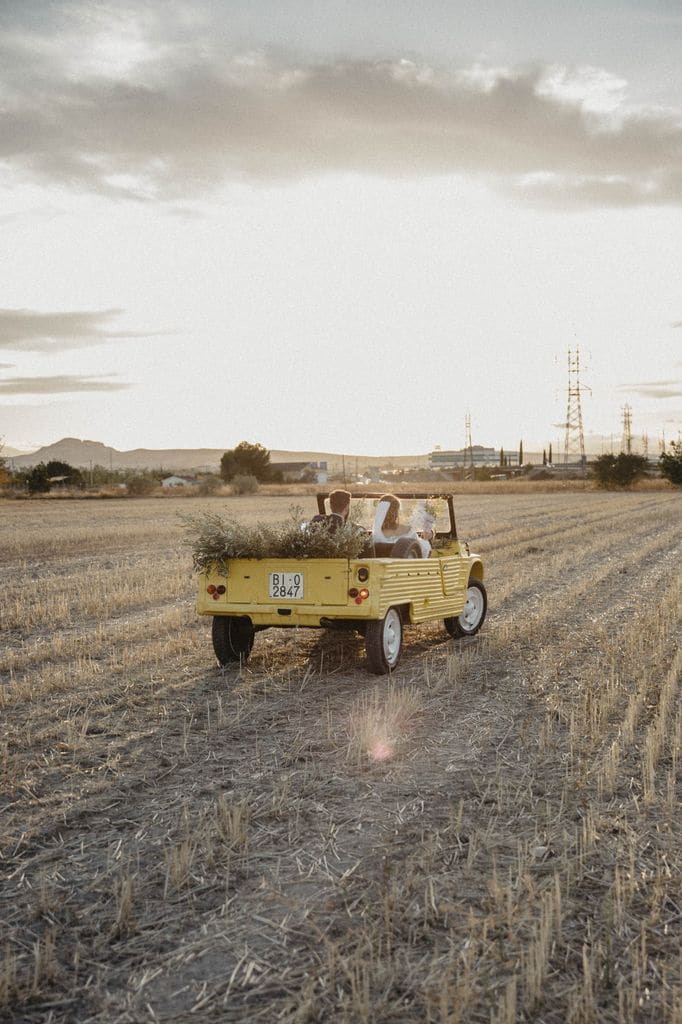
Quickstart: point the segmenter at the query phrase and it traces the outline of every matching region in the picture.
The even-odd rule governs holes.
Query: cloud
[[[626,385],[620,386],[619,390],[633,393],[645,398],[665,399],[682,397],[682,380],[659,381],[643,382],[638,384]]]
[[[122,313],[120,309],[93,311],[45,312],[22,309],[0,309],[0,348],[18,351],[47,352],[63,351],[94,346],[112,339],[135,338],[155,336],[167,332],[148,332],[105,330],[107,323]]]
[[[625,83],[600,69],[541,67],[514,69],[473,67],[450,72],[400,59],[380,61],[341,60],[318,63],[276,61],[261,54],[216,56],[215,47],[155,39],[149,47],[139,29],[123,60],[113,61],[114,46],[100,47],[101,61],[74,61],[73,48],[27,34],[9,36],[0,59],[3,105],[0,115],[0,162],[19,175],[70,188],[143,201],[189,198],[209,192],[227,180],[269,183],[334,172],[405,176],[460,174],[478,176],[501,188],[513,189],[533,203],[628,206],[679,203],[682,199],[682,125],[678,111],[633,109],[624,102]]]
[[[674,328],[678,328],[682,327],[682,320],[674,322],[670,325]]]
[[[55,375],[38,377],[17,377],[0,380],[0,394],[9,395],[37,394],[41,395],[86,392],[109,392],[128,389],[134,385],[108,380],[106,375],[92,377],[72,375]]]

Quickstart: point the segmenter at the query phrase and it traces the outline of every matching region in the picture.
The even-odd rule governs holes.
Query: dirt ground
[[[484,558],[490,613],[480,637],[456,643],[438,623],[406,630],[403,660],[390,680],[367,674],[361,637],[322,631],[272,630],[259,634],[247,666],[222,670],[214,664],[208,620],[196,618],[191,560],[177,513],[227,510],[235,516],[284,518],[291,498],[207,499],[200,501],[5,502],[2,506],[0,625],[0,1020],[13,1022],[274,1021],[409,1022],[682,1023],[682,818],[680,814],[682,494],[671,491],[616,494],[589,492],[457,496],[458,530]]]

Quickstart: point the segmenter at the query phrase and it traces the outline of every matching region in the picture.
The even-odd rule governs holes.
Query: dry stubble
[[[521,494],[458,497],[460,531],[486,558],[491,610],[483,635],[457,645],[435,624],[409,632],[401,669],[383,686],[365,672],[358,638],[302,631],[261,633],[247,667],[221,672],[213,666],[206,625],[193,614],[193,585],[174,502],[6,504],[1,553],[4,582],[0,760],[3,819],[0,978],[0,1017],[30,1021],[249,1020],[495,1022],[681,1022],[680,915],[680,498],[673,494]],[[292,499],[272,497],[267,514],[281,519]],[[264,515],[260,502],[230,502],[246,516]]]

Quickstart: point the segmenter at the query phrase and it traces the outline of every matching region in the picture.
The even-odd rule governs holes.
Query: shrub
[[[638,479],[645,475],[647,464],[646,458],[636,454],[621,452],[617,457],[612,454],[603,454],[596,459],[592,470],[599,486],[609,489],[629,486]]]
[[[150,494],[157,485],[155,480],[151,477],[141,474],[130,477],[126,483],[128,494],[132,496],[144,496]]]
[[[232,493],[236,495],[244,495],[253,494],[257,492],[259,488],[259,482],[255,475],[247,474],[238,474],[232,478],[231,483]]]
[[[662,475],[675,485],[682,485],[682,441],[673,442],[669,445],[672,451],[662,453],[659,460],[659,465]]]
[[[2,451],[4,444],[0,438],[0,487],[9,481],[9,475],[6,469],[6,460],[2,455]]]
[[[214,494],[221,485],[222,481],[220,477],[214,474],[207,473],[201,476],[197,485],[197,493],[201,496],[209,496]]]
[[[184,517],[188,543],[192,549],[194,569],[198,571],[207,571],[213,566],[226,573],[228,560],[236,558],[356,558],[367,549],[368,534],[349,521],[332,534],[324,523],[304,524],[301,508],[291,508],[290,519],[274,524],[259,523],[247,525],[210,513],[200,517]]]
[[[28,474],[27,479],[27,487],[30,494],[41,493],[47,493],[50,489],[50,483],[49,476],[46,465],[41,462],[32,468]]]

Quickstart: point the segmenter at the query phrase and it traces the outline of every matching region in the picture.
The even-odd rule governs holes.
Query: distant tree
[[[126,479],[126,486],[128,494],[135,497],[149,495],[158,485],[158,480],[153,476],[146,472],[133,474]]]
[[[662,475],[675,485],[682,485],[682,441],[672,441],[669,447],[673,450],[666,452],[664,450],[659,459],[659,465]]]
[[[547,465],[547,453],[545,449],[543,449],[542,460],[543,467]]]
[[[100,487],[104,485],[114,485],[124,483],[129,476],[129,474],[122,470],[113,469],[99,464],[95,464],[87,471],[87,475],[90,485],[94,487]]]
[[[504,449],[502,447],[500,448],[499,463],[500,467],[504,467],[506,465]]]
[[[2,455],[2,451],[4,447],[2,440],[0,440],[0,486],[4,486],[5,484],[9,482],[10,477],[6,467],[6,459]]]
[[[260,444],[252,444],[242,440],[237,447],[226,451],[221,458],[220,473],[223,480],[230,481],[237,475],[254,476],[259,483],[272,479],[273,473],[270,461],[270,452]]]
[[[50,460],[46,465],[46,471],[49,478],[63,477],[65,486],[76,488],[83,488],[85,483],[82,472],[78,468],[74,467],[67,463],[57,460]]]
[[[598,457],[593,465],[593,473],[600,487],[610,489],[629,486],[638,479],[645,475],[647,464],[646,458],[637,454],[621,452],[618,456],[611,454],[604,454]]]
[[[553,459],[552,452],[552,444],[550,441],[549,445],[548,454],[548,464],[552,464]]]
[[[33,467],[28,473],[26,479],[27,488],[30,494],[43,493],[49,492],[50,486],[49,474],[46,465],[41,462]]]
[[[45,465],[49,476],[54,477],[59,476],[63,476],[67,477],[73,471],[73,467],[68,463],[58,460],[51,460]]]
[[[520,440],[519,445],[519,455],[518,462],[520,467],[523,466],[524,456],[523,444],[523,440]]]

